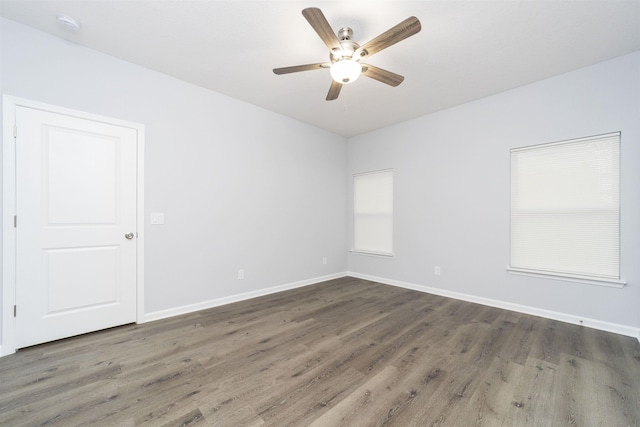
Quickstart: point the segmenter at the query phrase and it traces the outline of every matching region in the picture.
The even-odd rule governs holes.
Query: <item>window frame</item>
[[[395,255],[393,251],[394,211],[394,168],[384,169],[352,174],[352,209],[353,229],[351,235],[351,246],[350,253],[387,258],[393,258]],[[390,211],[387,215],[389,218],[388,223],[389,231],[390,251],[378,251],[360,247],[357,247],[357,236],[358,220],[357,203],[356,199],[357,195],[357,179],[364,176],[370,176],[377,174],[390,174]]]
[[[618,288],[624,287],[626,283],[621,274],[621,223],[620,219],[621,207],[621,188],[620,184],[621,176],[621,132],[610,133],[549,143],[510,149],[510,205],[509,212],[510,218],[509,262],[507,271],[514,274],[537,277],[542,277],[575,282],[585,283]],[[610,170],[618,174],[613,179],[617,179],[616,188],[617,210],[612,211],[617,213],[617,237],[617,256],[616,261],[617,277],[603,275],[574,273],[563,271],[557,271],[543,268],[524,268],[520,266],[515,266],[513,261],[514,255],[514,184],[514,177],[518,177],[517,172],[514,173],[514,153],[532,150],[547,150],[557,146],[565,147],[571,144],[576,144],[603,141],[617,137],[617,141],[611,141],[617,145],[617,165]],[[588,213],[589,207],[575,210],[577,212]],[[559,212],[562,208],[557,208],[551,212]],[[596,239],[591,243],[597,243]],[[516,211],[516,215],[521,212]]]

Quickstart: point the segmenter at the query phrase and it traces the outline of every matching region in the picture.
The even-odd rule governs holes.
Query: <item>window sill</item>
[[[513,274],[526,276],[552,279],[566,281],[609,287],[616,288],[622,288],[628,283],[623,280],[603,278],[601,279],[597,279],[592,277],[575,275],[567,275],[556,273],[514,268],[508,267],[507,271]]]
[[[388,258],[393,258],[395,254],[391,253],[386,253],[367,251],[352,249],[348,251],[353,254],[377,257]]]

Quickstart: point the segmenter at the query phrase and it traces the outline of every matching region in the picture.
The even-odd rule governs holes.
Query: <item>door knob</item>
[[[133,239],[134,235],[134,233],[130,232],[126,234],[125,233],[125,238],[130,240]]]

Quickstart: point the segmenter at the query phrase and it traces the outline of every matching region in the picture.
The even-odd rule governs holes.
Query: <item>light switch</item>
[[[162,213],[152,213],[150,214],[151,220],[150,218],[151,225],[160,225],[164,224],[164,214]]]

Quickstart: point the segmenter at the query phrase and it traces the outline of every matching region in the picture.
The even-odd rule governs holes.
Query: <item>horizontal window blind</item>
[[[511,235],[510,262],[511,268],[544,273],[600,279],[619,279],[619,213],[620,209],[619,194],[620,133],[511,150]]]
[[[364,252],[391,255],[393,250],[392,232],[393,228],[393,170],[388,170],[354,175],[354,250]]]

